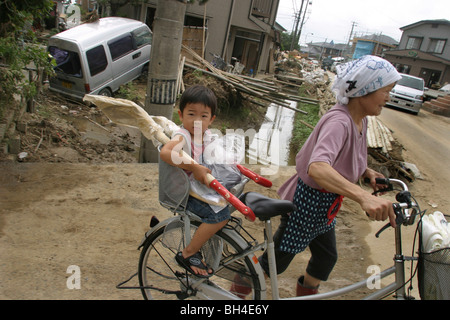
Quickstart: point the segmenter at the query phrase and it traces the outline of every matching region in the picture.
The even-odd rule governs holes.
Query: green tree
[[[289,51],[290,49],[291,44],[293,36],[293,34],[292,33],[282,32],[281,35],[281,50],[285,51]],[[300,50],[300,46],[297,42],[292,49],[296,50]]]
[[[4,0],[0,2],[0,109],[0,115],[6,111],[7,106],[11,106],[11,101],[14,94],[21,94],[27,98],[31,98],[37,94],[34,81],[29,81],[27,73],[24,72],[24,68],[29,67],[41,69],[48,73],[53,73],[51,62],[46,52],[46,48],[39,45],[35,32],[34,24],[41,21],[48,16],[53,6],[52,0],[24,0],[20,1],[10,0]]]

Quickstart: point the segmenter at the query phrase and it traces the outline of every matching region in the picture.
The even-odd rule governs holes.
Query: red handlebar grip
[[[256,218],[254,213],[249,207],[244,204],[236,197],[232,194],[215,179],[208,185],[217,192],[223,197],[248,219],[249,220],[253,222]]]
[[[269,188],[272,186],[272,182],[269,180],[259,175],[245,167],[242,167],[244,166],[238,164],[237,166],[241,173],[254,181],[259,184],[265,187]]]

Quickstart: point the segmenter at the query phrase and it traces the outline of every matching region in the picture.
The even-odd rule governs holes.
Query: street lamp
[[[307,45],[307,39],[308,35],[314,35],[314,33],[307,33],[305,36],[305,45]]]
[[[308,35],[314,35],[314,33],[307,33],[305,36],[305,44],[308,48],[307,53],[307,57],[309,57],[309,48],[307,44],[307,39]]]

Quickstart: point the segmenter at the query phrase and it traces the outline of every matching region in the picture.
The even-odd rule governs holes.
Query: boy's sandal
[[[191,273],[195,276],[201,278],[207,278],[211,277],[214,273],[214,271],[205,275],[198,274],[190,267],[195,267],[199,269],[206,270],[211,269],[204,263],[202,262],[203,258],[200,252],[198,252],[195,254],[187,258],[183,257],[181,252],[178,252],[175,258],[175,259],[179,265]]]

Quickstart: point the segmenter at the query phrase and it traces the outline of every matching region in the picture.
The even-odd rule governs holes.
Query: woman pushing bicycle
[[[320,120],[304,145],[296,156],[296,174],[283,184],[278,193],[282,199],[293,201],[297,209],[290,214],[282,217],[280,225],[274,237],[277,268],[278,273],[284,272],[296,254],[310,248],[311,256],[304,275],[299,278],[297,284],[297,296],[317,293],[320,283],[327,280],[337,260],[335,229],[335,218],[344,197],[350,198],[358,203],[372,220],[388,220],[395,227],[395,215],[390,201],[376,197],[359,187],[356,183],[360,177],[369,178],[374,191],[379,189],[374,179],[384,176],[367,167],[367,116],[378,116],[389,99],[389,92],[401,77],[392,64],[382,58],[374,56],[364,56],[359,59],[338,66],[336,78],[332,88],[336,94],[337,102]],[[261,265],[268,276],[269,272],[267,252],[260,259]]]

